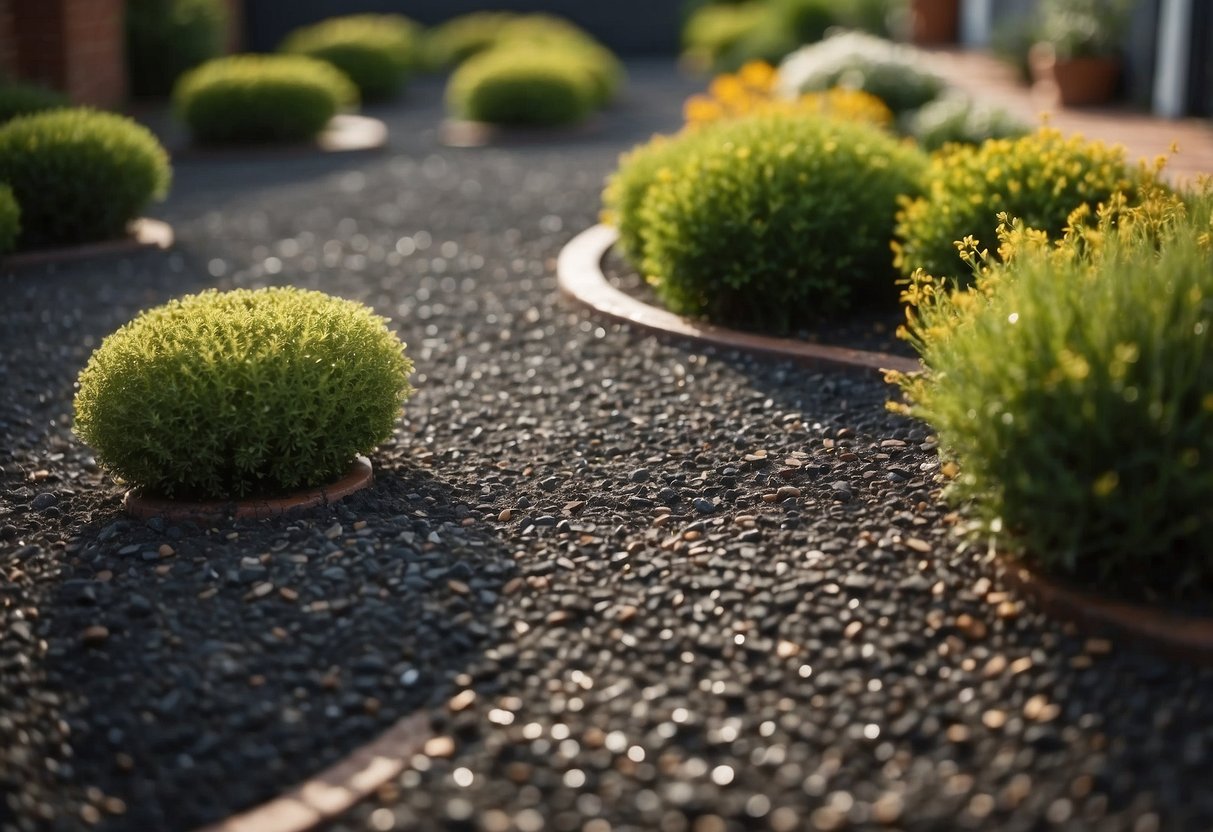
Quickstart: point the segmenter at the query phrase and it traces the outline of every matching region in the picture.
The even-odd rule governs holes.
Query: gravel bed
[[[890,391],[877,379],[828,374],[660,341],[589,319],[556,296],[553,262],[564,241],[596,220],[598,187],[620,151],[669,123],[689,85],[662,66],[638,66],[635,97],[610,131],[572,146],[450,151],[435,144],[438,87],[421,86],[409,106],[389,110],[394,152],[381,158],[296,160],[268,165],[193,163],[179,167],[176,195],[161,212],[178,230],[178,250],[0,276],[1,442],[12,454],[0,461],[0,829],[184,830],[272,796],[418,707],[432,706],[437,736],[401,777],[329,828],[711,832],[739,829],[1209,829],[1212,825],[1213,672],[1081,636],[1021,605],[954,534],[957,518],[938,501],[937,459],[926,430],[884,410]],[[363,300],[394,320],[419,368],[397,437],[376,455],[377,485],[335,507],[277,520],[212,528],[127,522],[118,511],[119,492],[69,433],[73,379],[97,341],[139,310],[189,290],[289,282]]]

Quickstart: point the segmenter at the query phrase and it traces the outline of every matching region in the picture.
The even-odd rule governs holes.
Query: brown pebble
[[[635,618],[639,611],[638,607],[634,605],[624,605],[619,610],[616,617],[621,622],[629,622]]]
[[[987,628],[984,622],[967,614],[962,614],[957,617],[956,624],[957,629],[967,638],[974,640],[981,640],[985,638],[987,634]]]
[[[1007,716],[1003,711],[992,709],[986,711],[982,716],[982,721],[985,726],[992,730],[999,730],[1004,726],[1007,720]]]
[[[802,648],[799,644],[785,640],[780,640],[776,646],[776,655],[780,658],[790,658],[799,654]]]
[[[688,530],[683,533],[682,538],[687,541],[696,541],[702,538],[702,533],[696,530]]]
[[[130,754],[120,752],[114,755],[115,766],[121,771],[130,773],[134,768],[134,761]]]
[[[1084,651],[1092,655],[1107,655],[1112,651],[1113,645],[1111,641],[1103,638],[1088,638],[1084,644]]]
[[[777,493],[773,492],[761,494],[762,501],[768,503],[773,503],[778,501],[778,497]]]
[[[858,621],[851,621],[844,630],[844,636],[848,638],[853,638],[860,633],[863,627],[862,622]]]
[[[989,659],[983,670],[983,676],[988,679],[994,678],[1002,674],[1007,667],[1007,661],[1005,657],[1001,655],[995,655]]]
[[[294,602],[298,600],[299,595],[297,591],[289,587],[281,587],[279,590],[279,595],[285,600],[289,602]]]
[[[265,676],[260,674],[256,674],[249,677],[248,682],[249,686],[255,688],[264,686],[267,680]]]
[[[476,700],[476,694],[474,690],[470,689],[466,689],[453,696],[448,703],[449,710],[457,713],[465,710],[471,706]]]
[[[96,646],[104,643],[110,637],[110,632],[106,626],[102,625],[93,625],[86,628],[82,633],[81,638],[84,644],[90,646]]]
[[[96,581],[104,583],[108,582],[113,578],[113,573],[109,570],[100,570],[95,576]]]
[[[916,552],[924,554],[932,552],[932,547],[928,542],[918,538],[910,537],[903,540],[904,545],[908,548]]]
[[[512,514],[512,510],[508,508],[500,512],[497,518],[499,522],[507,522],[511,520]]]
[[[471,591],[469,585],[462,581],[452,579],[448,581],[448,587],[451,591],[461,595],[469,595]]]
[[[326,674],[321,680],[321,687],[328,690],[334,690],[340,687],[340,680],[339,671],[333,670]]]
[[[572,620],[574,616],[569,610],[557,610],[548,614],[546,621],[549,625],[558,626],[564,625]]]
[[[887,792],[876,799],[872,805],[872,817],[876,822],[886,826],[891,826],[897,824],[901,817],[904,810],[904,801],[900,795],[891,792]]]
[[[456,744],[452,737],[446,736],[441,736],[428,739],[423,748],[424,755],[433,758],[449,758],[453,756],[456,748]]]
[[[505,772],[508,779],[518,785],[524,785],[529,784],[532,778],[533,769],[531,765],[520,762],[512,762],[506,767]]]
[[[366,713],[371,716],[377,715],[381,709],[382,705],[381,701],[374,697],[367,697],[363,703],[363,708]]]
[[[947,729],[946,734],[948,741],[957,744],[967,743],[970,737],[970,732],[968,728],[961,724],[953,724]]]
[[[175,553],[174,548],[168,544],[161,544],[158,549],[158,555],[162,558],[172,557]]]
[[[518,592],[525,584],[525,580],[521,576],[516,576],[508,581],[502,588],[502,593],[506,595],[512,595]]]
[[[778,489],[777,494],[777,499],[782,500],[801,497],[801,491],[799,488],[792,486],[783,486]]]

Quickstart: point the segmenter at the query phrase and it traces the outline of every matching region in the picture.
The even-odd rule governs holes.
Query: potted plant
[[[1115,96],[1121,72],[1121,45],[1127,32],[1132,10],[1131,0],[1043,0],[1038,38],[1028,55],[1034,84],[1062,106],[1084,106],[1105,103]]]

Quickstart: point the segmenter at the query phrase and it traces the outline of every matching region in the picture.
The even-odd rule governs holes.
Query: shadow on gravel
[[[31,638],[46,640],[45,656],[28,653],[17,690],[5,691],[3,711],[25,728],[4,744],[5,789],[21,784],[14,810],[29,821],[42,810],[68,826],[83,813],[104,830],[191,829],[263,802],[323,769],[405,716],[446,702],[464,669],[496,638],[490,622],[502,585],[514,568],[508,552],[451,485],[410,461],[380,459],[376,486],[332,507],[271,521],[201,528],[124,520],[109,499],[81,518],[68,500],[59,533],[67,539],[67,552],[30,552],[3,565],[43,576],[21,592],[21,606],[34,610]],[[57,530],[45,529],[39,538],[54,538]]]

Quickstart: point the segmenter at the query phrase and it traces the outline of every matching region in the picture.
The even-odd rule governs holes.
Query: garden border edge
[[[313,142],[289,143],[198,145],[189,142],[169,149],[173,162],[232,161],[257,161],[269,158],[321,156],[331,154],[381,152],[387,148],[390,130],[384,120],[361,114],[346,113],[335,115]]]
[[[582,231],[565,245],[558,257],[557,274],[560,291],[597,314],[661,336],[690,340],[722,348],[757,354],[769,358],[790,360],[818,369],[835,369],[882,373],[887,370],[914,372],[920,369],[919,361],[907,357],[835,346],[809,343],[795,339],[761,335],[696,321],[644,303],[611,286],[602,271],[601,260],[618,239],[617,229],[600,223]]]
[[[121,238],[71,246],[37,249],[16,252],[0,257],[0,268],[24,268],[79,261],[104,256],[124,255],[152,249],[168,250],[176,240],[172,226],[164,221],[143,217],[131,221],[128,235]]]

